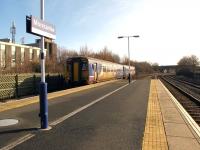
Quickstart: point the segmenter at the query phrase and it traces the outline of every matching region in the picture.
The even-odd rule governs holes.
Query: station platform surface
[[[156,79],[148,79],[146,80],[138,80],[129,86],[107,98],[103,101],[84,111],[58,125],[59,126],[53,125],[53,130],[41,132],[36,129],[36,130],[32,127],[38,127],[39,123],[37,118],[38,112],[38,96],[25,99],[21,101],[15,101],[6,103],[0,105],[1,118],[3,118],[3,113],[7,117],[19,118],[22,121],[18,125],[0,130],[0,145],[0,150],[8,150],[10,145],[14,147],[11,143],[16,143],[16,139],[19,139],[22,144],[20,144],[13,149],[47,149],[53,146],[61,144],[63,137],[68,138],[68,143],[64,142],[68,148],[70,147],[79,147],[76,149],[84,149],[82,146],[86,143],[85,149],[100,149],[104,145],[104,149],[110,149],[112,144],[113,149],[122,149],[165,150],[200,150],[200,137],[197,131],[200,131],[198,125],[195,132],[194,125],[189,122],[173,97],[160,81]],[[51,115],[50,122],[54,121],[61,116],[68,114],[74,109],[93,101],[91,97],[97,98],[102,95],[119,87],[124,86],[124,81],[118,82],[110,81],[107,82],[70,89],[49,94],[49,107]],[[84,136],[90,136],[95,139],[88,142]],[[57,138],[57,141],[52,142],[57,133],[61,139]],[[97,131],[101,131],[94,135],[90,133],[97,130]],[[82,91],[86,89],[94,89],[92,90]],[[18,137],[24,137],[27,139],[20,138]],[[73,93],[77,94],[69,96]],[[108,133],[112,131],[112,135]],[[6,146],[1,149],[1,147],[5,145]],[[99,87],[100,87],[96,89],[93,87]],[[56,110],[58,106],[59,111]],[[75,133],[77,134],[71,134],[71,132]],[[40,139],[44,136],[43,140]],[[60,147],[56,149],[62,149]]]
[[[155,79],[156,80],[151,80],[150,91],[149,97],[148,108],[146,122],[142,148],[144,150],[196,150],[200,150],[200,144],[199,137],[192,126],[191,125],[186,119],[179,109],[176,102],[174,102],[174,99],[167,89],[166,89],[160,81]]]

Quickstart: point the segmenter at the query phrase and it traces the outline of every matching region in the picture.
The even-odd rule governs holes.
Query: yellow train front
[[[77,85],[94,83],[107,80],[116,79],[127,78],[128,74],[127,75],[128,69],[127,71],[128,66],[120,65],[122,64],[113,63],[108,61],[96,59],[95,58],[83,57],[70,57],[72,58],[68,58],[66,64],[66,79],[69,84],[73,85]],[[131,75],[134,75],[135,73],[135,68],[133,67],[131,67]]]

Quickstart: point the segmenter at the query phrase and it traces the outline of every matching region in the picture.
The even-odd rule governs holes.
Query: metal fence
[[[4,101],[6,99],[19,98],[23,96],[33,95],[37,95],[39,92],[40,74],[19,74],[17,75],[0,75],[0,101]],[[66,84],[64,80],[64,77],[60,74],[47,74],[46,77],[46,81],[48,85],[48,92],[51,92],[64,89],[66,88]]]

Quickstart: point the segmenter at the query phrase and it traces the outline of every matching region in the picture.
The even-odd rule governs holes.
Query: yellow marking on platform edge
[[[0,104],[0,112],[6,111],[8,110],[17,108],[32,104],[40,102],[39,101],[39,96],[33,96],[35,97],[31,97],[19,100],[12,100],[8,102]],[[116,80],[111,80],[113,81],[108,81],[95,84],[88,85],[75,88],[59,91],[58,92],[48,93],[48,100],[57,100],[55,99],[54,98],[70,94],[81,91],[89,89],[100,86],[110,83],[118,81]]]
[[[149,97],[147,114],[146,121],[145,130],[143,139],[142,150],[168,150],[168,146],[165,133],[162,117],[159,101],[157,93],[156,84],[156,80],[151,80],[150,91]]]

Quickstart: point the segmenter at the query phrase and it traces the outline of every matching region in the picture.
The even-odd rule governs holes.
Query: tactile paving
[[[168,150],[168,145],[167,143],[165,131],[163,123],[161,111],[159,103],[158,95],[156,87],[156,82],[155,80],[151,80],[150,91],[149,97],[147,114],[146,121],[145,130],[143,140],[142,150]]]

